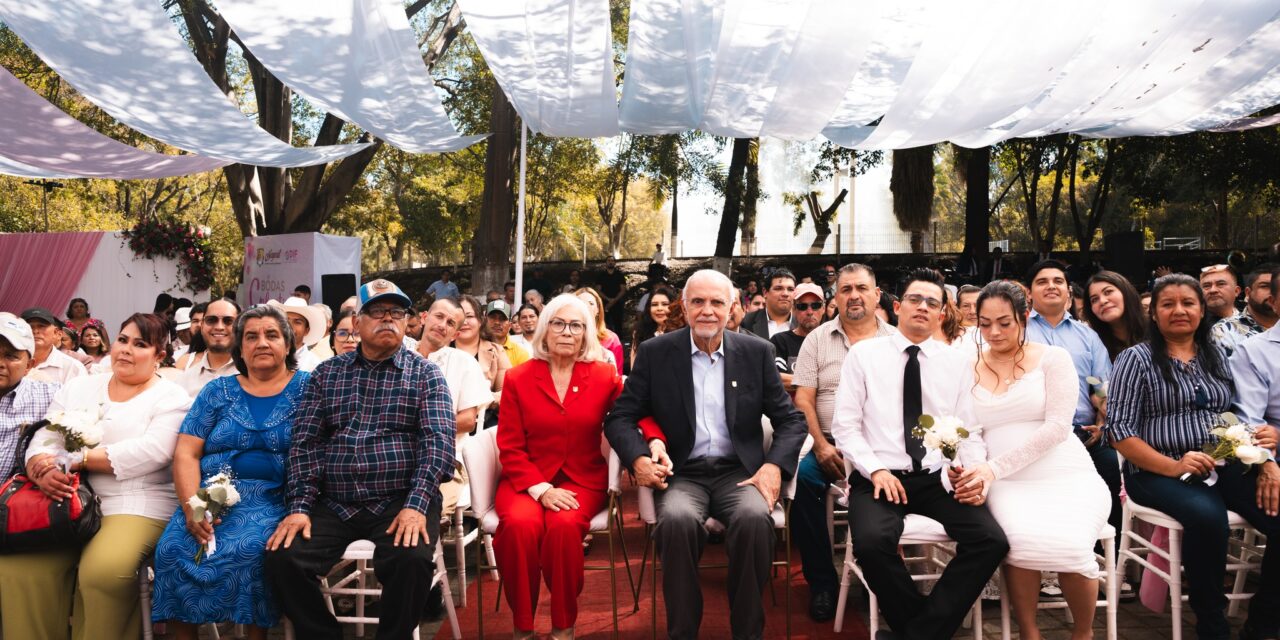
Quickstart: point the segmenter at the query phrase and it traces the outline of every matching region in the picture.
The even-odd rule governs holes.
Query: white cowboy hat
[[[303,338],[303,345],[308,346],[316,344],[325,336],[325,317],[321,311],[311,306],[302,298],[294,296],[287,299],[282,303],[274,299],[267,301],[268,305],[276,308],[286,314],[292,313],[300,315],[306,319],[310,330]]]

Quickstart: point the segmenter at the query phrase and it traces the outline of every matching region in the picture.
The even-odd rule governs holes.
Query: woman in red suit
[[[532,638],[540,578],[551,591],[553,639],[571,639],[577,615],[577,599],[583,587],[583,541],[592,518],[604,508],[607,498],[607,463],[601,448],[603,421],[623,385],[615,367],[608,363],[596,336],[595,320],[584,302],[570,294],[559,295],[544,308],[533,336],[533,359],[508,371],[502,395],[497,440],[502,471],[494,505],[500,520],[494,541],[497,564],[505,580],[507,601],[513,613],[516,639]]]

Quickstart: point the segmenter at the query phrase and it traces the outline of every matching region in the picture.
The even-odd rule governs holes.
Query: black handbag
[[[7,480],[0,484],[0,554],[14,554],[84,546],[101,527],[102,515],[100,501],[85,478],[79,473],[71,473],[73,493],[69,499],[56,501],[45,494],[25,473],[24,464],[25,453],[36,431],[50,423],[46,420],[42,420],[25,427],[18,444],[14,467]]]

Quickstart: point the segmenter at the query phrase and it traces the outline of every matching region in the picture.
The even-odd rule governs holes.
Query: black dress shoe
[[[821,622],[831,621],[835,615],[835,594],[831,591],[819,591],[811,594],[809,606],[809,615],[814,621]]]
[[[875,640],[899,640],[900,636],[888,630],[878,630],[875,636]]]

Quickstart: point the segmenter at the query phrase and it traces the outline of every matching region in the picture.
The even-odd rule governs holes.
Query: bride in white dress
[[[989,461],[966,470],[956,490],[978,480],[988,487],[987,505],[1005,532],[1010,546],[1005,568],[1006,584],[1022,639],[1039,640],[1036,617],[1042,571],[1056,571],[1074,622],[1072,640],[1091,638],[1099,571],[1093,548],[1110,512],[1110,494],[1080,440],[1072,435],[1072,419],[1078,395],[1078,378],[1070,354],[1063,348],[1024,342],[1028,306],[1022,288],[1008,282],[994,282],[983,288],[978,301],[979,329],[985,344],[970,362],[975,372],[973,410],[987,449]]]

